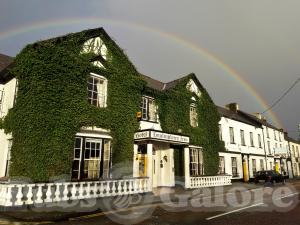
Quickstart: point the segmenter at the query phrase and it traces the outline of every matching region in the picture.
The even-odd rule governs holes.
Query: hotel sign
[[[149,140],[159,140],[168,142],[185,143],[189,143],[189,137],[187,136],[178,135],[174,134],[165,133],[157,131],[143,131],[135,133],[134,138],[136,140],[146,139]]]

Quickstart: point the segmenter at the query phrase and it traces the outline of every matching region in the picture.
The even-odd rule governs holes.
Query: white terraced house
[[[299,177],[300,175],[300,141],[294,140],[296,139],[291,138],[286,135],[285,137],[286,141],[287,144],[289,149],[292,165],[292,167],[293,173],[295,177]]]
[[[287,146],[285,142],[283,131],[273,126],[258,114],[251,115],[240,110],[238,104],[232,103],[223,108],[219,106],[219,112],[222,118],[219,124],[220,138],[225,144],[226,151],[220,152],[219,169],[219,174],[231,174],[234,180],[242,179],[246,181],[253,178],[256,171],[267,170],[276,170],[286,176],[292,177],[291,163]]]

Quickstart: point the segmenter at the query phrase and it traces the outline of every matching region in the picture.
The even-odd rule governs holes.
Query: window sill
[[[153,123],[158,124],[160,123],[158,121],[154,121],[143,119],[140,120],[140,121]]]

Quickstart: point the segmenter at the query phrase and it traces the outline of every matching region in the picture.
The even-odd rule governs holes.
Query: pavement
[[[290,200],[291,197],[296,204],[289,208],[288,212],[282,212],[276,213],[277,219],[272,225],[285,218],[292,222],[295,215],[298,219],[298,225],[300,222],[298,215],[300,211],[298,191],[300,191],[300,181],[290,180],[286,185],[276,184],[275,186],[259,184],[237,182],[229,186],[188,190],[179,187],[175,188],[162,188],[154,190],[154,194],[146,194],[134,196],[119,196],[114,198],[94,199],[87,201],[83,201],[73,202],[66,205],[56,205],[45,207],[31,207],[10,211],[0,212],[0,224],[81,224],[190,224],[230,224],[239,224],[240,218],[246,218],[243,224],[265,224],[263,220],[267,215],[271,214],[273,219],[274,211],[278,210],[274,204],[274,199],[279,199]],[[263,212],[258,211],[252,212],[251,209],[263,209]],[[233,215],[242,215],[242,217],[234,218]],[[289,219],[283,215],[291,214]],[[290,191],[282,190],[289,187]],[[293,223],[279,223],[282,224],[295,224]]]

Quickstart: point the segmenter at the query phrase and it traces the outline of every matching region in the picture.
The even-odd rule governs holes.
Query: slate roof
[[[3,70],[13,62],[13,58],[11,57],[0,53],[0,72]]]
[[[271,124],[266,120],[257,118],[256,116],[242,111],[239,111],[246,116],[251,118],[251,119],[255,120],[263,125],[264,125],[270,128],[277,130],[281,132],[283,132],[283,129],[282,128],[278,128]]]
[[[300,140],[297,140],[290,137],[286,135],[285,136],[285,140],[287,140],[287,141],[295,143],[300,144]]]
[[[2,83],[6,81],[7,79],[11,79],[8,77],[10,76],[9,73],[9,68],[11,68],[13,64],[14,58],[11,57],[0,53],[0,83]]]
[[[191,74],[186,75],[172,81],[165,83],[158,80],[152,78],[143,74],[141,74],[141,75],[147,83],[147,87],[151,88],[155,90],[162,91],[168,90],[173,88],[183,80],[189,77],[195,81],[198,85],[198,86],[202,87],[201,83],[200,83],[195,74],[191,73]]]
[[[258,127],[262,126],[261,125],[261,123],[256,120],[254,120],[244,115],[244,113],[239,110],[236,112],[234,112],[228,109],[218,106],[217,106],[219,114],[224,117],[241,122]]]

